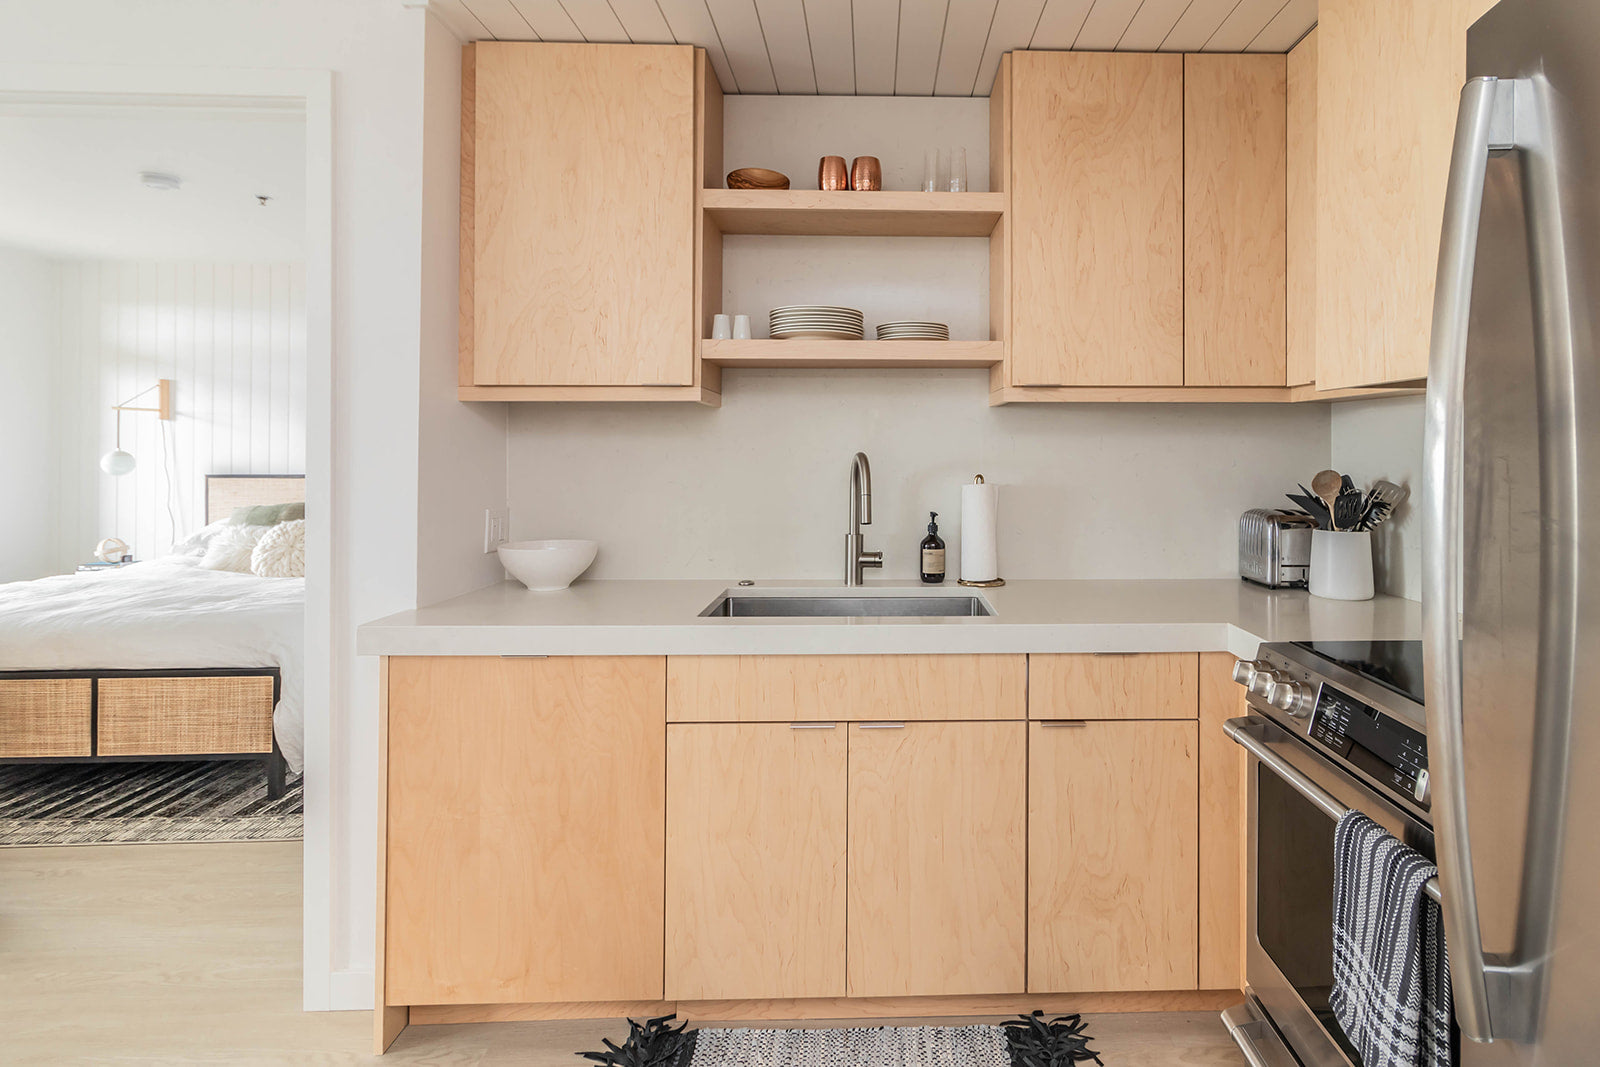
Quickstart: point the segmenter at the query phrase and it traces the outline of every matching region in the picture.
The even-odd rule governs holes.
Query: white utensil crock
[[[1312,535],[1309,586],[1311,595],[1328,599],[1352,601],[1368,600],[1374,597],[1374,577],[1371,535],[1369,531],[1333,531],[1315,530]]]

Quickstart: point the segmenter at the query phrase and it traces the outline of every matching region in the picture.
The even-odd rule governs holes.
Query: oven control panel
[[[1409,795],[1424,808],[1429,808],[1426,737],[1422,734],[1328,683],[1320,687],[1310,724],[1309,737],[1317,744],[1331,751],[1371,777]]]

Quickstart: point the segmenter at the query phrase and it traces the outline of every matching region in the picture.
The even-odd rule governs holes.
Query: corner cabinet
[[[1315,57],[1317,186],[1315,252],[1315,356],[1317,385],[1325,389],[1407,381],[1426,378],[1438,247],[1459,93],[1465,80],[1466,29],[1490,4],[1484,0],[1435,0],[1425,3],[1395,3],[1390,0],[1321,0]]]
[[[462,399],[706,399],[696,350],[699,326],[696,199],[702,176],[701,138],[707,80],[704,53],[688,46],[482,42],[466,45],[463,60],[460,252],[460,391]]]

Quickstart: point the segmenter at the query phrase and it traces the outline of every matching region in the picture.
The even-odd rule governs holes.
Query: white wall
[[[1001,570],[1011,578],[1236,576],[1237,516],[1245,508],[1280,503],[1283,492],[1327,464],[1329,415],[1326,406],[1064,405],[989,407],[986,371],[729,371],[719,411],[684,405],[511,405],[509,477],[514,537],[593,537],[603,545],[591,577],[840,578],[849,458],[859,448],[873,461],[875,522],[867,531],[869,546],[886,552],[885,577],[912,577],[929,510],[938,511],[949,548],[959,548],[959,486],[978,472],[1001,487]],[[748,238],[726,239],[723,310],[751,315],[759,336],[770,306],[802,302],[843,303],[863,309],[870,325],[887,318],[933,318],[950,323],[955,338],[988,337],[988,245],[985,239]],[[749,97],[727,98],[725,167],[764,165],[789,173],[795,188],[814,188],[818,155],[875,154],[881,159],[889,188],[917,188],[926,146],[965,145],[973,189],[987,189],[988,101],[971,99]]]
[[[120,536],[140,559],[164,555],[173,543],[205,523],[204,477],[208,474],[304,474],[306,396],[304,272],[299,264],[178,263],[111,261],[65,261],[60,270],[59,430],[62,487],[56,569],[64,571],[89,557],[100,538]],[[98,468],[98,457],[115,446],[117,419],[111,407],[156,384],[161,377],[173,380],[174,420],[164,423],[151,413],[122,414],[121,446],[135,456],[138,465],[128,476],[110,477]],[[155,406],[155,392],[134,400],[134,406]]]
[[[885,551],[884,577],[912,577],[929,509],[938,511],[949,548],[959,547],[959,486],[978,472],[1001,487],[1001,574],[1017,578],[1179,578],[1236,576],[1237,514],[1272,501],[1326,463],[1328,415],[1324,406],[1138,405],[1023,405],[989,408],[985,371],[745,371],[726,371],[721,410],[662,405],[514,405],[511,416],[511,502],[515,537],[592,537],[602,544],[592,578],[841,578],[850,456],[863,449],[872,460],[875,522],[866,531],[870,548]]]
[[[0,487],[0,582],[34,578],[52,572],[57,557],[56,516],[58,501],[60,435],[53,414],[57,374],[57,264],[51,258],[0,246],[0,384]]]
[[[497,555],[484,553],[484,509],[506,505],[506,406],[502,403],[461,403],[456,399],[459,293],[460,87],[461,47],[453,35],[435,18],[427,23],[423,109],[421,373],[417,537],[417,599],[424,605],[504,578]]]
[[[1346,402],[1332,405],[1330,465],[1364,486],[1381,477],[1410,489],[1411,496],[1394,517],[1374,534],[1377,589],[1414,600],[1421,600],[1421,531],[1416,504],[1422,488],[1424,404],[1421,396]]]

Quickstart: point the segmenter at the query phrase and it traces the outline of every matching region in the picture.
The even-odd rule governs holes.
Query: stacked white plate
[[[882,340],[949,340],[949,329],[947,324],[933,322],[913,321],[896,321],[879,324],[877,328],[877,339]]]
[[[772,309],[769,316],[770,336],[775,339],[804,338],[860,340],[864,338],[864,320],[862,312],[852,308],[815,305],[797,305]]]

